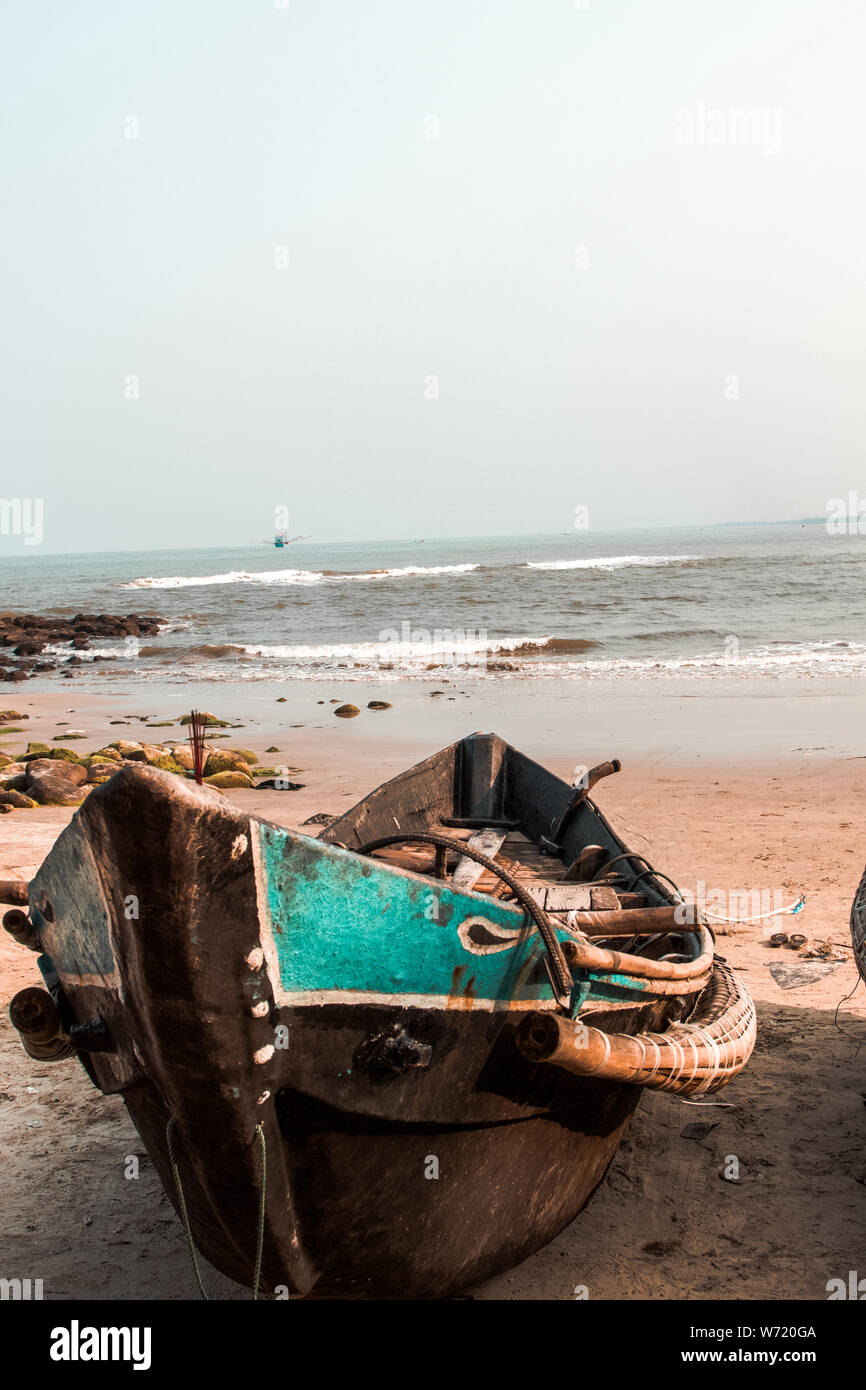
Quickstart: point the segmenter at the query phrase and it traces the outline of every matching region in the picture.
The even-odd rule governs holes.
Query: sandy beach
[[[396,772],[471,730],[492,728],[565,777],[577,763],[621,756],[624,770],[598,788],[597,801],[624,839],[691,893],[699,882],[720,893],[774,893],[786,905],[806,894],[804,911],[771,924],[836,944],[841,963],[818,982],[783,991],[767,967],[792,953],[769,946],[766,923],[717,926],[718,949],[742,974],[759,1008],[758,1044],[750,1067],[731,1087],[701,1106],[647,1092],[606,1179],[586,1210],[558,1238],[522,1265],[468,1292],[474,1299],[565,1300],[584,1288],[591,1299],[822,1299],[829,1281],[859,1267],[866,1216],[865,991],[861,988],[848,945],[848,912],[866,855],[861,811],[866,763],[856,724],[863,694],[850,682],[798,689],[776,685],[731,693],[630,688],[601,700],[575,683],[561,682],[541,700],[531,690],[457,683],[430,687],[365,686],[361,717],[336,721],[329,701],[353,696],[338,684],[287,686],[280,705],[273,689],[167,692],[138,685],[135,693],[17,690],[8,703],[27,715],[25,735],[0,738],[7,751],[74,726],[88,736],[71,747],[88,752],[113,738],[179,737],[180,729],[143,732],[144,724],[178,717],[192,702],[245,724],[231,738],[270,764],[297,767],[298,792],[227,792],[246,809],[296,830],[317,812],[338,813]],[[46,1298],[179,1299],[197,1296],[183,1232],[120,1100],[97,1093],[75,1060],[48,1066],[27,1059],[8,1020],[7,1003],[16,991],[39,980],[34,957],[4,935],[0,945],[0,1029],[4,1077],[0,1094],[0,1230],[9,1271],[44,1280]],[[0,877],[30,877],[74,812],[45,806],[0,819]],[[206,1266],[205,1281],[212,1298],[248,1298],[248,1292]],[[375,697],[390,700],[393,708],[375,715],[364,706]],[[125,1158],[140,1158],[140,1178],[125,1179]],[[713,1124],[706,1134],[684,1138],[686,1125]]]

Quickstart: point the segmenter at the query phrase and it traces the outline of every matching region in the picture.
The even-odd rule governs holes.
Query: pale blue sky
[[[790,517],[823,513],[826,500],[865,484],[862,146],[866,115],[862,65],[866,24],[859,2],[626,0],[383,2],[156,0],[98,4],[54,1],[7,11],[0,71],[3,194],[2,497],[43,496],[46,550],[236,544],[270,536],[274,506],[288,504],[291,529],[322,540],[569,530],[575,505],[587,504],[594,527]],[[763,133],[744,143],[738,112],[764,112]],[[22,553],[20,538],[0,535],[0,554]],[[138,376],[140,399],[124,398],[128,376]],[[139,139],[123,138],[128,116],[138,119]],[[288,269],[274,268],[278,246],[288,247]],[[425,381],[436,376],[439,399],[425,398]],[[696,143],[680,142],[685,111]]]

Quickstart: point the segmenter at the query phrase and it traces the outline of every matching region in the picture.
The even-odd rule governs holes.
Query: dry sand
[[[863,1267],[866,1254],[866,991],[859,981],[849,950],[839,968],[818,983],[783,992],[766,966],[793,954],[769,947],[764,923],[720,928],[718,948],[745,977],[760,1009],[758,1042],[752,1063],[711,1109],[647,1092],[605,1181],[584,1213],[542,1252],[471,1292],[476,1299],[570,1299],[585,1285],[591,1299],[825,1299],[827,1281]],[[303,772],[304,790],[292,793],[230,793],[239,804],[293,828],[318,811],[337,813],[400,768],[474,727],[495,727],[566,776],[575,763],[621,753],[626,732],[630,757],[622,773],[597,788],[597,800],[627,842],[690,891],[699,879],[715,890],[780,890],[785,904],[807,893],[806,910],[773,924],[846,945],[849,906],[866,858],[866,827],[862,813],[866,769],[851,724],[846,735],[807,694],[776,703],[763,723],[764,758],[722,762],[708,713],[687,707],[695,735],[685,750],[676,701],[650,703],[657,723],[642,722],[643,755],[634,729],[635,697],[584,722],[584,747],[560,719],[540,727],[534,706],[474,723],[468,696],[434,712],[435,700],[412,693],[411,710],[334,722],[308,691],[279,710],[283,728],[267,717],[233,736],[235,744],[261,749],[276,742]],[[0,1093],[0,1276],[43,1278],[46,1298],[178,1299],[197,1296],[183,1234],[120,1100],[101,1096],[75,1061],[39,1065],[25,1057],[5,1013],[11,995],[38,979],[34,957],[0,932],[0,1044],[4,1055]],[[49,735],[62,718],[91,735],[73,748],[98,748],[106,737],[145,737],[138,727],[109,727],[119,708],[114,700],[90,701],[79,692],[9,698],[30,712],[28,738]],[[0,818],[0,877],[30,877],[70,816],[70,811],[46,808]],[[212,1298],[247,1298],[250,1294],[204,1264],[204,1277]],[[683,1127],[699,1121],[716,1124],[701,1140],[682,1138]],[[139,1155],[140,1177],[124,1177],[126,1156]],[[802,745],[803,729],[830,729]],[[792,723],[780,718],[783,704],[797,710]],[[122,700],[127,711],[140,707],[140,696]],[[146,736],[161,740],[173,731],[152,730]],[[739,1180],[728,1180],[734,1157]]]

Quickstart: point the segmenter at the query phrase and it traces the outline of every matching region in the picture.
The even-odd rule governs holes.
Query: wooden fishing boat
[[[850,928],[855,958],[861,977],[866,981],[866,871],[864,871],[852,904],[850,919]]]
[[[76,1054],[104,1093],[120,1093],[196,1249],[232,1278],[279,1296],[421,1298],[447,1296],[512,1265],[551,1239],[576,1216],[601,1181],[645,1085],[698,1093],[725,1083],[745,1064],[755,1040],[752,1002],[668,879],[625,848],[588,794],[618,763],[603,764],[570,786],[493,735],[476,734],[440,752],[375,790],[315,840],[250,815],[211,788],[143,766],[127,767],[91,793],[30,883],[29,913],[9,911],[3,923],[21,943],[38,951],[47,990],[24,990],[10,1009],[27,1051],[40,1058]]]

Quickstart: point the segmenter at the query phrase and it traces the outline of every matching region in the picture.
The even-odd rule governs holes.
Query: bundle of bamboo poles
[[[711,981],[714,961],[714,942],[710,931],[702,924],[692,929],[698,937],[698,954],[690,960],[660,960],[595,946],[582,931],[583,919],[602,919],[606,917],[625,917],[625,913],[589,913],[571,912],[568,916],[566,925],[573,934],[573,939],[562,942],[564,956],[570,968],[587,970],[594,975],[614,975],[618,986],[646,991],[656,995],[684,995],[695,994],[708,987]],[[639,932],[646,924],[646,914],[632,908],[628,914],[637,919],[632,930]],[[589,928],[598,931],[605,925],[600,921]]]
[[[754,1048],[756,1033],[756,1011],[747,990],[728,966],[717,960],[714,964],[711,978],[688,1022],[674,1024],[664,1034],[610,1034],[551,1012],[529,1014],[518,1029],[516,1039],[519,1050],[529,1061],[555,1064],[577,1075],[633,1084],[685,1094],[709,1093],[725,1085],[744,1068]]]

